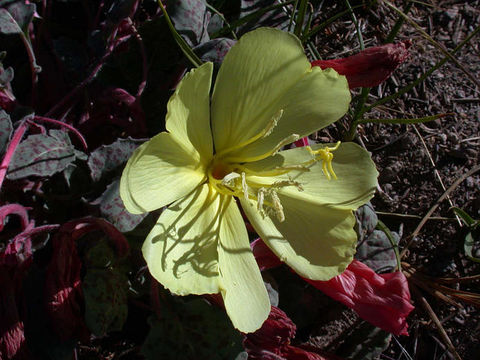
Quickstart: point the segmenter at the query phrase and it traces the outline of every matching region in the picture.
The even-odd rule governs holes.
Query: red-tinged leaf
[[[114,181],[109,185],[107,187],[106,191],[97,199],[91,204],[95,205],[99,205],[101,214],[117,228],[120,232],[127,232],[132,230],[148,215],[147,213],[141,214],[132,214],[127,211],[120,197],[119,189],[120,179]]]
[[[19,144],[14,154],[8,170],[8,178],[12,180],[20,179],[30,176],[40,176],[47,177],[64,170],[68,165],[74,161],[78,154],[71,143],[70,139],[65,131],[57,130],[50,130],[48,134],[39,134],[31,135]]]
[[[279,308],[272,306],[271,311],[267,319],[264,323],[261,328],[253,333],[246,334],[243,343],[245,349],[249,355],[249,359],[255,360],[274,359],[273,355],[280,355],[284,354],[296,332],[296,326],[286,314]]]
[[[207,29],[211,14],[207,10],[205,2],[201,0],[178,0],[168,2],[168,12],[174,24],[175,28],[181,36],[182,35],[190,46],[195,46],[210,40]]]
[[[109,145],[103,145],[91,153],[88,160],[88,164],[93,181],[99,181],[101,178],[122,165],[126,162],[137,147],[143,143],[143,140],[139,140],[130,138],[125,139],[120,139]]]
[[[30,23],[33,19],[34,15],[36,11],[36,5],[34,4],[28,3],[28,1],[14,1],[4,7],[8,10],[8,11],[17,24],[21,31],[26,32]]]
[[[295,346],[291,345],[291,341],[295,337],[296,327],[292,321],[283,311],[272,305],[269,316],[260,329],[253,333],[245,334],[243,344],[248,356],[248,360],[339,360],[339,358],[328,354],[324,354],[316,349],[305,350],[302,346]]]
[[[14,214],[20,217],[21,221],[21,232],[8,242],[0,253],[0,359],[13,360],[28,360],[32,358],[28,351],[25,339],[23,320],[18,309],[24,306],[21,296],[24,276],[32,261],[32,238],[40,233],[52,230],[57,226],[53,225],[47,225],[36,228],[34,226],[34,222],[28,219],[27,209],[20,205],[16,204],[9,204],[0,208],[0,231],[2,231],[5,219],[8,216]]]
[[[15,292],[15,286],[12,280],[13,274],[6,266],[0,265],[0,352],[0,359],[9,360],[26,360],[31,359],[26,346],[23,321],[20,319]]]
[[[12,215],[16,215],[20,217],[21,223],[22,231],[26,229],[29,223],[28,213],[26,208],[19,204],[9,204],[1,207],[0,208],[0,231],[2,231],[4,227],[6,219],[7,216]]]
[[[401,271],[387,274],[377,274],[367,266],[356,260],[354,260],[345,271],[345,272],[328,281],[316,281],[305,279],[309,283],[329,296],[356,311],[360,317],[372,324],[396,335],[408,335],[406,317],[414,308],[410,302],[410,294],[407,280]]]
[[[2,8],[1,10],[0,8],[0,33],[9,35],[12,34],[19,34],[23,31],[22,30],[15,20],[7,10]]]
[[[45,301],[45,309],[48,314],[52,328],[62,341],[73,339],[88,339],[88,331],[83,319],[83,296],[81,288],[81,280],[80,276],[81,264],[77,251],[75,243],[72,238],[71,233],[60,230],[56,235],[52,241],[53,252],[51,260],[46,270],[45,289],[44,297]]]
[[[129,246],[128,242],[122,233],[118,230],[110,223],[103,219],[91,217],[84,217],[86,218],[77,219],[64,224],[59,231],[64,232],[71,233],[71,238],[75,241],[79,239],[86,234],[91,232],[100,230],[106,234],[111,242],[116,251],[118,257],[122,258],[129,252]]]
[[[194,48],[195,53],[199,56],[202,61],[205,62],[210,61],[217,65],[221,64],[225,56],[231,47],[235,44],[234,40],[226,38],[218,38],[203,43],[199,45]]]
[[[15,98],[11,92],[6,89],[0,89],[0,110],[5,110],[9,112],[11,112],[15,107]],[[0,151],[4,150],[0,147]]]
[[[346,75],[350,88],[365,87],[373,87],[378,85],[387,79],[400,64],[405,61],[409,54],[408,49],[411,45],[411,41],[407,40],[396,44],[388,44],[380,46],[368,48],[355,55],[344,58],[329,60],[318,60],[312,62],[312,66],[319,66],[323,69],[332,68],[342,75]]]
[[[147,132],[145,122],[145,115],[139,101],[125,90],[120,88],[109,88],[96,93],[92,93],[90,98],[91,106],[82,116],[78,129],[86,138],[90,148],[95,148],[102,144],[115,142],[119,137],[127,135],[137,138],[147,137]]]
[[[45,295],[45,309],[49,314],[52,328],[62,340],[85,338],[89,332],[83,319],[84,297],[81,279],[81,264],[76,247],[76,241],[89,233],[100,231],[105,234],[115,250],[118,257],[122,259],[128,252],[128,243],[124,236],[113,225],[102,219],[94,218],[82,218],[65,223],[59,230],[52,241],[54,250],[50,263],[47,268]],[[121,276],[115,272],[112,278],[103,274],[89,275],[88,282],[95,285],[94,290],[89,292],[89,299],[95,298],[95,288],[99,286],[103,289],[107,285],[112,287]],[[101,321],[102,326],[99,330],[99,334],[110,326],[117,328],[119,323],[123,323],[125,314],[116,320],[112,320],[112,316],[106,317],[112,321]],[[110,291],[102,292],[106,296],[113,296],[115,302],[119,297],[124,299],[124,289],[118,288],[119,294]],[[108,308],[112,303],[105,301],[101,303]],[[114,315],[118,316],[118,310],[112,309]],[[93,312],[97,315],[106,309],[105,307],[99,312]],[[89,319],[96,318],[89,313]],[[92,306],[87,307],[91,312]],[[122,304],[121,311],[125,310]],[[93,288],[86,286],[89,290]]]

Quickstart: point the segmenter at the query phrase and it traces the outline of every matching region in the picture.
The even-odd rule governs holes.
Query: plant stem
[[[175,40],[184,54],[195,67],[198,67],[202,65],[201,59],[195,54],[193,50],[186,42],[180,34],[176,30],[161,0],[158,0],[158,3],[162,11],[168,26]]]

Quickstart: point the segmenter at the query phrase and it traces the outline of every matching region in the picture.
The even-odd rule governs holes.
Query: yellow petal
[[[258,267],[250,248],[248,236],[245,225],[235,200],[231,197],[223,197],[222,202],[223,211],[220,226],[220,238],[218,250],[220,274],[221,290],[227,312],[235,328],[246,333],[259,329],[270,313],[270,304],[267,292]]]
[[[314,67],[311,71],[304,75],[300,80],[274,101],[265,113],[266,118],[271,118],[282,109],[283,113],[271,134],[241,149],[231,153],[233,157],[253,158],[266,153],[277,146],[281,141],[294,134],[301,138],[329,125],[343,116],[347,111],[351,99],[347,81],[345,77],[337,73],[332,69],[321,70],[320,67]],[[252,118],[247,112],[245,122]]]
[[[262,28],[245,34],[231,49],[224,60],[217,78],[212,99],[212,126],[216,151],[221,153],[232,147],[246,143],[267,128],[274,118],[283,113],[270,135],[232,153],[236,157],[255,157],[272,149],[285,138],[293,134],[301,136],[309,134],[337,120],[347,111],[350,100],[350,95],[346,79],[331,69],[323,71],[318,67],[311,68],[300,41],[293,35],[276,29]]]
[[[128,211],[132,213],[142,213],[158,209],[188,194],[205,179],[205,168],[200,162],[199,153],[192,147],[188,148],[182,144],[171,134],[162,132],[138,148],[127,163],[122,175],[120,185],[120,195]]]
[[[172,292],[179,295],[215,293],[220,292],[219,283],[217,246],[219,214],[219,196],[209,191],[208,185],[202,185],[186,197],[169,206],[161,215],[143,244],[142,251],[150,272],[155,279]]]
[[[270,104],[284,94],[286,90],[295,85],[311,68],[300,41],[292,34],[269,28],[260,28],[244,35],[230,50],[223,61],[216,80],[212,100],[212,128],[214,136],[215,148],[217,152],[248,140],[265,128],[270,119]]]
[[[209,163],[213,153],[213,148],[210,124],[210,90],[213,67],[212,63],[208,62],[198,68],[192,70],[186,74],[177,87],[175,92],[170,99],[167,106],[166,129],[178,139],[181,144],[190,144],[199,152],[201,160],[205,164]]]
[[[354,229],[355,219],[351,210],[341,210],[285,196],[279,194],[279,198],[283,207],[285,222],[279,222],[276,218],[264,217],[256,210],[256,202],[247,203],[241,199],[242,206],[248,218],[260,236],[275,254],[301,276],[313,280],[328,280],[342,273],[352,260],[355,250],[357,237]]]
[[[286,174],[271,177],[251,176],[249,180],[264,184],[271,184],[275,182],[289,180],[297,181],[302,185],[303,191],[299,191],[295,186],[281,188],[278,192],[299,200],[330,206],[340,209],[346,209],[355,210],[372,198],[376,189],[378,172],[368,152],[354,143],[341,143],[338,149],[333,152],[332,166],[338,179],[328,180],[322,170],[322,160],[308,167],[308,171],[291,171]],[[279,167],[286,167],[307,162],[314,157],[304,147],[282,151],[274,157],[253,163],[245,164],[246,168],[254,172],[267,172]],[[311,147],[315,150],[333,144],[319,144]]]

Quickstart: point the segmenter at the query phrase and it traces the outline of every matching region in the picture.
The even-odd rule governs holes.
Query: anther
[[[230,186],[234,186],[234,180],[240,177],[241,177],[241,175],[235,172],[232,172],[224,176],[221,182],[222,185]]]
[[[248,201],[249,198],[248,193],[248,186],[247,184],[245,172],[242,172],[241,175],[242,182],[242,186],[243,194],[245,201]]]

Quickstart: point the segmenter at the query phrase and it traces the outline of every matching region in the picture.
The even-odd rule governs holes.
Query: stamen
[[[285,145],[292,143],[298,140],[301,137],[297,134],[293,134],[289,136],[281,141],[274,149],[271,156],[273,156],[277,154]]]
[[[270,135],[275,127],[277,126],[278,122],[283,115],[283,109],[280,109],[272,118],[269,123],[265,129],[265,134],[263,135],[263,139],[264,138]]]
[[[243,194],[245,201],[248,201],[249,196],[248,195],[248,185],[247,185],[245,172],[242,172],[241,175],[242,180],[242,184]]]
[[[224,185],[230,186],[234,186],[234,180],[240,177],[241,175],[235,172],[231,172],[225,176],[224,177],[221,181],[221,184]]]
[[[242,143],[233,146],[229,148],[224,149],[216,154],[217,157],[224,156],[224,155],[233,151],[244,147],[256,141],[261,138],[269,136],[277,125],[279,121],[283,114],[283,109],[280,109],[270,120],[265,128],[257,134],[251,138]]]
[[[260,155],[251,157],[228,157],[228,162],[239,163],[252,162],[262,160],[271,156],[275,155],[280,151],[282,147],[295,141],[299,139],[301,137],[297,134],[293,134],[285,138],[276,145],[272,150]]]
[[[264,212],[263,206],[264,200],[265,188],[260,188],[257,193],[257,209],[263,217],[265,215]]]
[[[285,220],[285,216],[283,211],[283,207],[277,194],[275,191],[271,191],[270,195],[274,206],[275,214],[279,222],[283,222]]]
[[[272,187],[275,188],[279,188],[283,187],[292,186],[296,187],[299,191],[303,191],[304,190],[301,184],[301,183],[298,182],[290,179],[291,180],[288,180],[278,181],[272,184]]]
[[[276,167],[274,169],[265,171],[258,171],[252,170],[247,167],[242,165],[239,165],[235,168],[243,171],[247,174],[251,174],[257,176],[263,176],[268,177],[273,176],[277,176],[285,174],[293,170],[298,171],[306,171],[304,172],[310,171],[310,169],[303,165],[292,165]]]

